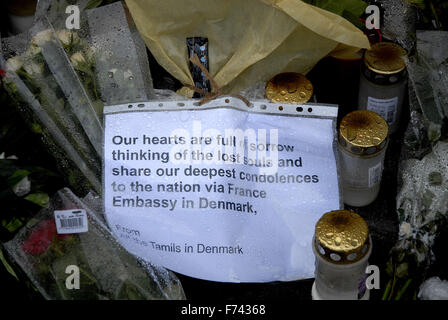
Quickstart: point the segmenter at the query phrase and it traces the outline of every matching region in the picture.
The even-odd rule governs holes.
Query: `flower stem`
[[[78,267],[81,273],[83,273],[88,279],[94,283],[98,282],[95,280],[97,279],[94,279],[91,275],[90,277],[89,273],[82,268],[80,267]]]
[[[393,296],[394,291],[397,280],[395,272],[396,271],[396,267],[395,267],[393,279],[391,287],[390,293],[387,299],[387,300],[391,300]]]
[[[412,279],[408,279],[405,284],[402,288],[397,294],[395,298],[395,300],[400,300],[412,281]]]
[[[386,286],[386,288],[383,294],[382,299],[383,300],[387,300],[387,298],[390,292],[391,288],[392,280],[389,280]]]

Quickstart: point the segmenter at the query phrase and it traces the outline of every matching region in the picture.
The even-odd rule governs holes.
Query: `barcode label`
[[[83,219],[81,218],[71,218],[69,219],[60,219],[61,226],[64,228],[75,228],[82,227],[83,225]]]
[[[63,234],[78,233],[87,232],[88,230],[87,216],[85,210],[77,209],[72,210],[55,210],[54,212],[57,230],[58,234]]]
[[[393,124],[395,121],[397,110],[398,100],[398,96],[390,99],[379,99],[371,97],[368,97],[367,105],[367,109],[371,111],[375,112],[382,116],[389,125]]]
[[[376,166],[369,168],[369,188],[372,187],[377,184],[380,183],[382,174],[382,164],[381,162],[376,165]]]

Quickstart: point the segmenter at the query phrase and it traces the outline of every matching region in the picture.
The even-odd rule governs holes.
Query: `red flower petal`
[[[37,225],[31,232],[29,236],[26,241],[22,245],[22,250],[27,253],[34,255],[41,254],[46,251],[48,247],[52,242],[56,234],[56,226],[54,220],[46,220]]]

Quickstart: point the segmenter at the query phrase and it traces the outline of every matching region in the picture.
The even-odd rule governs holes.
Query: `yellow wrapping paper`
[[[210,73],[219,85],[230,92],[237,92],[259,81],[266,81],[280,72],[297,72],[305,74],[322,58],[336,51],[357,51],[361,48],[369,48],[369,41],[361,31],[345,19],[335,14],[307,4],[299,0],[125,0],[139,31],[147,46],[160,65],[184,84],[194,84],[189,69],[186,37],[207,37],[209,41],[209,63]]]

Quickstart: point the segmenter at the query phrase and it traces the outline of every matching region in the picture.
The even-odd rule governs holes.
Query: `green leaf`
[[[86,10],[96,8],[102,4],[103,0],[90,0],[87,4],[85,8],[83,9]]]
[[[399,265],[398,266],[396,270],[396,274],[398,278],[403,278],[407,276],[408,274],[408,263],[404,262]]]
[[[440,186],[442,184],[443,180],[441,173],[437,172],[431,172],[428,177],[428,178],[430,185],[435,185]]]
[[[331,0],[316,0],[314,5],[321,8],[334,13],[340,15],[344,12],[344,1],[342,0],[335,1]]]
[[[405,258],[406,256],[406,252],[404,251],[400,251],[397,256],[397,260],[398,262],[402,262]]]
[[[435,198],[435,194],[429,190],[426,190],[423,194],[422,198],[422,202],[426,209],[428,209],[430,208],[434,198]]]
[[[360,19],[360,15],[356,15],[349,11],[344,11],[343,15],[342,16],[347,20],[357,27],[357,28],[362,29],[364,28],[364,24],[363,23]]]
[[[33,122],[31,126],[31,129],[34,133],[41,134],[43,133],[43,129],[42,128],[37,122]]]
[[[354,24],[359,26],[359,19],[362,15],[367,7],[367,3],[361,0],[302,0],[305,2],[325,10],[342,16],[347,19]]]
[[[0,259],[3,264],[8,272],[18,280],[19,280],[17,275],[16,274],[13,269],[6,260],[0,247]]]
[[[397,210],[398,216],[398,220],[400,223],[404,221],[405,217],[405,214],[404,209],[400,208],[398,209]]]
[[[419,8],[424,9],[425,9],[426,6],[425,1],[426,0],[407,0],[409,3],[419,7]]]
[[[8,179],[8,184],[10,187],[14,187],[15,185],[21,181],[31,173],[27,170],[19,169],[20,170],[16,170]]]
[[[48,204],[49,200],[49,196],[45,193],[33,193],[24,198],[24,199],[36,204],[42,207],[44,207]]]
[[[39,174],[44,175],[50,177],[56,177],[60,176],[56,173],[46,168],[37,166],[24,166],[23,169],[31,172],[31,174]]]
[[[394,275],[393,274],[393,269],[394,269],[392,264],[389,260],[386,265],[386,273],[390,276]]]
[[[346,4],[344,4],[344,11],[349,13],[359,18],[365,13],[365,9],[367,8],[367,3],[361,0],[344,0],[346,1],[341,1]]]
[[[6,180],[13,175],[16,170],[18,170],[17,163],[16,165],[17,160],[7,159],[1,159],[0,162],[0,177],[5,178],[1,180]]]
[[[23,226],[23,222],[18,219],[14,217],[8,222],[7,220],[2,220],[2,226],[12,233],[14,232],[22,226]]]

